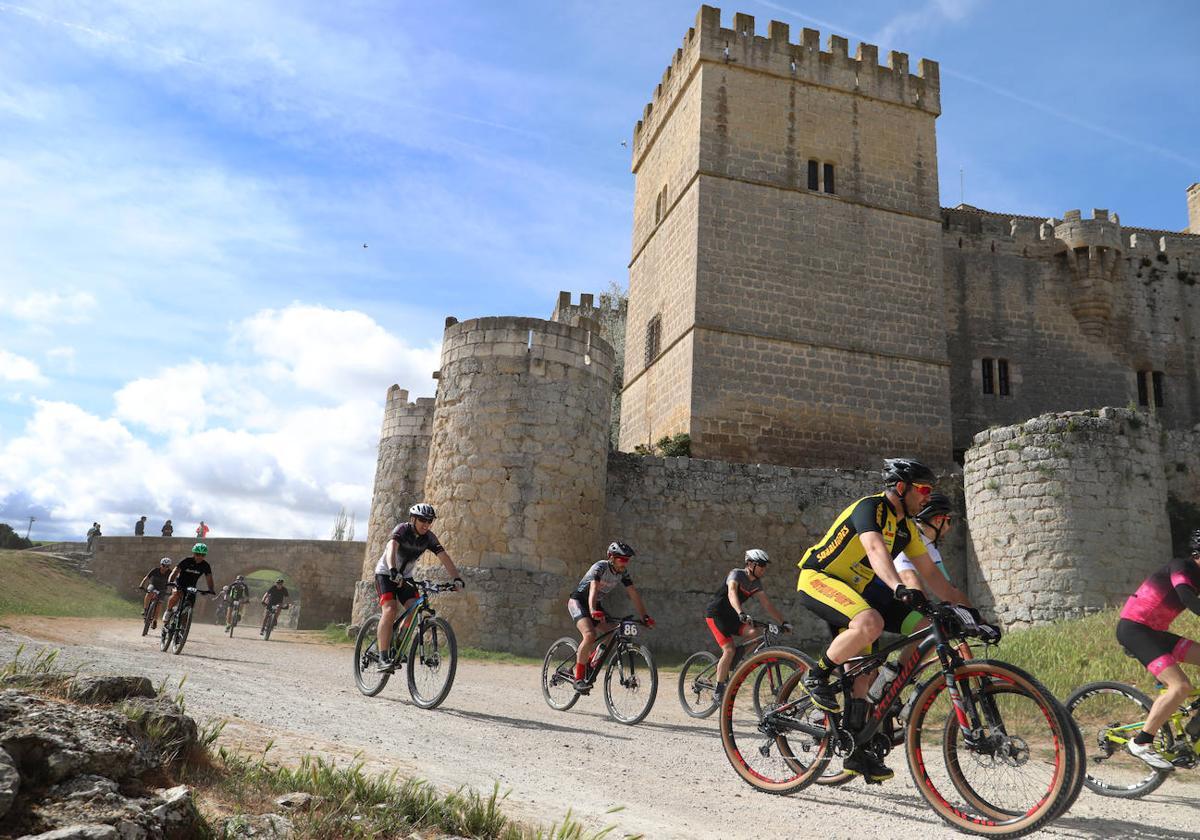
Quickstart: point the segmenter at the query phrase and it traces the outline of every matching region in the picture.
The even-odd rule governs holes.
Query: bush
[[[662,437],[654,445],[637,445],[634,449],[635,453],[645,456],[672,457],[690,457],[690,436],[686,433],[676,433],[675,435]]]
[[[24,549],[29,548],[33,545],[32,541],[18,535],[11,526],[6,523],[0,523],[0,549]]]

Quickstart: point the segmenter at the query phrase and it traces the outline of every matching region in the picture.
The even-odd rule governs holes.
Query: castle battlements
[[[526,360],[542,369],[546,363],[556,363],[567,368],[580,368],[610,379],[614,364],[613,348],[593,329],[581,326],[527,317],[485,317],[447,325],[444,335],[441,362],[443,368],[473,358],[478,360],[491,357],[507,357]]]
[[[936,117],[940,112],[940,76],[937,62],[921,58],[916,75],[909,73],[909,54],[891,50],[885,65],[880,65],[878,46],[860,42],[851,58],[848,38],[829,34],[825,50],[820,49],[820,31],[804,28],[798,43],[791,42],[789,24],[770,20],[765,37],[755,33],[755,16],[736,12],[732,28],[721,27],[721,9],[705,5],[698,12],[695,26],[690,29],[674,55],[633,133],[633,168],[636,172],[641,157],[671,105],[698,65],[703,62],[732,65],[802,83],[841,90],[926,111]]]

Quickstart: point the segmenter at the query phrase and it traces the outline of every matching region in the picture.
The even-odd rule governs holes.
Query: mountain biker
[[[922,591],[903,584],[893,561],[903,551],[914,562],[928,561],[928,552],[912,517],[922,509],[933,490],[935,475],[927,466],[911,458],[885,458],[882,474],[885,491],[855,501],[840,513],[824,536],[801,558],[797,588],[800,602],[833,628],[842,629],[804,678],[803,685],[817,708],[834,713],[841,705],[829,678],[834,668],[871,647],[884,630],[905,634],[916,628],[915,609],[927,601]],[[842,762],[845,770],[864,776],[868,782],[883,782],[895,774],[874,754],[857,748]],[[863,674],[854,682],[852,697],[865,698],[871,675]],[[877,577],[881,584],[865,590]]]
[[[139,588],[146,588],[146,593],[144,600],[143,615],[146,615],[150,607],[151,600],[156,592],[160,593],[166,590],[171,572],[172,560],[166,556],[160,559],[158,565],[147,572],[139,584]],[[161,598],[155,602],[151,625],[152,629],[157,627],[157,620],[162,608]]]
[[[264,610],[263,620],[260,629],[260,635],[264,635],[271,610],[281,605],[285,608],[290,605],[290,594],[285,585],[284,578],[277,578],[272,587],[268,588],[261,600]]]
[[[706,623],[723,652],[717,664],[715,698],[721,700],[736,651],[736,637],[755,638],[763,632],[751,624],[751,617],[745,610],[745,600],[755,596],[771,616],[787,631],[792,628],[766,596],[762,581],[770,561],[767,552],[761,549],[751,549],[745,552],[744,567],[731,570],[706,607]]]
[[[227,585],[222,587],[221,591],[217,596],[215,608],[215,623],[219,624],[226,611],[227,605],[229,601],[229,586]]]
[[[570,595],[567,604],[568,610],[582,637],[577,653],[575,669],[575,690],[583,694],[590,692],[590,686],[584,678],[588,657],[595,645],[598,636],[609,631],[615,626],[601,606],[601,599],[619,583],[623,584],[638,613],[647,627],[653,628],[655,622],[648,614],[627,570],[629,559],[636,554],[634,549],[626,543],[614,540],[607,548],[606,559],[593,564]]]
[[[953,510],[949,499],[943,494],[934,492],[929,494],[924,505],[912,518],[916,524],[921,541],[926,550],[926,556],[910,558],[907,550],[899,552],[894,561],[896,570],[903,584],[909,588],[933,593],[939,600],[971,606],[971,603],[965,594],[950,583],[937,543],[939,539],[947,533],[953,524]]]
[[[378,631],[381,670],[390,670],[396,667],[390,656],[390,644],[393,624],[402,606],[406,610],[419,596],[419,591],[413,581],[412,572],[419,557],[426,551],[432,552],[442,563],[458,589],[465,589],[465,583],[452,559],[431,529],[436,513],[432,505],[418,502],[409,509],[409,521],[399,524],[393,529],[375,569],[375,582],[381,606],[381,613]]]
[[[214,584],[211,567],[206,558],[208,551],[206,544],[198,542],[193,547],[191,557],[185,558],[177,563],[169,579],[176,587],[169,600],[164,618],[164,623],[178,603],[184,590],[195,586],[201,576],[205,576],[208,587],[208,594],[214,593]]]
[[[236,577],[234,582],[227,587],[226,626],[226,631],[230,628],[233,621],[234,607],[234,602],[247,600],[250,592],[244,576],[239,574]]]
[[[1194,641],[1168,631],[1169,625],[1186,609],[1200,616],[1200,530],[1194,530],[1189,538],[1190,558],[1173,560],[1150,575],[1129,598],[1122,609],[1116,629],[1117,640],[1128,653],[1138,659],[1166,688],[1154,701],[1142,729],[1127,745],[1128,752],[1157,770],[1170,771],[1175,767],[1154,750],[1153,739],[1164,722],[1194,689],[1181,667],[1182,662],[1200,666],[1200,648]]]

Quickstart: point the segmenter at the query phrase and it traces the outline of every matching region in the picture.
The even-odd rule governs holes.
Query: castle
[[[437,530],[469,578],[466,592],[439,602],[467,643],[535,653],[571,627],[563,603],[570,588],[612,537],[627,539],[639,550],[632,573],[671,646],[682,650],[708,643],[700,616],[705,598],[747,547],[764,547],[780,560],[772,598],[789,610],[793,562],[850,499],[877,490],[878,461],[887,454],[917,455],[938,467],[970,519],[949,552],[956,581],[1011,626],[1109,603],[1168,553],[1167,497],[1200,504],[1193,428],[1200,420],[1197,279],[1200,275],[1200,184],[1188,190],[1189,231],[1179,233],[1123,227],[1115,213],[1067,211],[1060,220],[1007,215],[939,204],[935,128],[940,109],[938,64],[892,52],[881,66],[876,47],[832,36],[822,51],[817,32],[805,28],[793,44],[788,25],[772,21],[762,37],[750,15],[736,14],[726,29],[718,9],[704,6],[672,59],[633,133],[632,167],[636,179],[628,307],[563,293],[550,320],[508,317],[447,322],[436,399],[411,402],[398,386],[389,391],[355,623],[375,608],[370,574],[388,532],[414,500],[427,499],[440,510]],[[691,458],[647,458],[627,452],[681,431],[691,436]],[[1093,520],[1137,509],[1108,550],[1084,538]],[[1035,603],[1021,582],[1060,589]],[[1030,537],[1040,521],[1054,538]]]

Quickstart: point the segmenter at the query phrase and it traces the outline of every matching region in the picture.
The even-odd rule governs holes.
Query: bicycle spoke
[[[415,703],[423,708],[434,708],[444,701],[450,690],[455,676],[457,660],[457,649],[455,637],[448,623],[439,617],[422,620],[416,631],[410,650],[407,666],[408,685],[410,693]]]
[[[1146,795],[1158,787],[1167,776],[1127,752],[1125,745],[1141,728],[1151,704],[1149,698],[1133,687],[1117,683],[1092,683],[1079,689],[1068,698],[1067,708],[1082,733],[1087,760],[1084,783],[1091,790],[1102,795],[1123,798],[1135,798]],[[1163,726],[1154,746],[1162,754],[1170,754],[1173,745],[1168,742],[1168,726]]]
[[[658,676],[656,668],[649,650],[641,645],[631,644],[615,652],[607,666],[604,679],[604,691],[607,708],[614,719],[621,723],[634,724],[641,721],[649,712],[656,696]]]
[[[542,687],[544,698],[549,706],[557,710],[564,711],[572,707],[579,697],[574,688],[574,670],[577,649],[575,641],[567,636],[555,641],[550,647],[544,659],[542,671]]]

